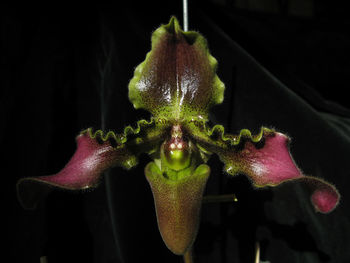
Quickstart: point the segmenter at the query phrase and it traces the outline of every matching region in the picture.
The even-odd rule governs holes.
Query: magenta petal
[[[19,180],[17,186],[19,199],[23,206],[27,208],[34,208],[38,198],[48,192],[47,188],[44,184],[66,189],[73,190],[85,189],[96,186],[100,176],[103,171],[117,164],[120,164],[123,160],[126,162],[133,162],[132,156],[128,155],[123,146],[117,147],[113,147],[109,141],[109,140],[99,142],[88,132],[84,132],[77,137],[77,149],[73,156],[66,166],[57,174],[49,176],[45,176],[25,178]]]
[[[262,147],[251,141],[246,141],[243,149],[230,155],[238,166],[237,168],[248,175],[253,181],[256,186],[276,185],[288,179],[294,179],[302,176],[302,174],[295,164],[290,155],[288,147],[289,138],[283,134],[279,133],[266,133],[262,140],[263,145]]]
[[[285,135],[277,132],[265,131],[262,138],[258,141],[249,140],[244,142],[243,149],[230,152],[226,151],[219,154],[226,164],[226,172],[233,174],[242,173],[248,176],[256,187],[275,186],[285,182],[295,181],[305,183],[312,192],[311,200],[316,210],[323,213],[327,213],[331,211],[335,208],[339,201],[340,196],[335,187],[319,178],[308,176],[304,176],[295,164],[288,150],[289,138]]]
[[[324,181],[318,178],[308,176],[304,178],[308,181],[308,185],[313,193],[312,192],[311,200],[317,212],[328,213],[332,211],[337,205],[339,203],[340,195],[336,189],[335,187]]]

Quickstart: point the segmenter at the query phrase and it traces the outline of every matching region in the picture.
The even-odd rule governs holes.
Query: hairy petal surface
[[[311,201],[317,211],[327,213],[333,210],[339,202],[340,195],[334,186],[319,178],[310,176],[304,176],[296,165],[289,152],[289,144],[290,140],[286,135],[267,128],[262,128],[259,134],[253,136],[248,130],[241,130],[240,135],[224,135],[224,129],[221,125],[217,125],[210,129],[203,123],[189,124],[188,128],[193,130],[193,136],[200,147],[212,153],[216,153],[225,164],[225,171],[231,175],[242,174],[247,175],[255,187],[275,186],[287,182],[301,182],[307,185],[311,192]]]
[[[71,190],[76,190],[85,189],[97,186],[100,176],[106,169],[117,166],[129,169],[136,165],[138,161],[136,156],[143,152],[152,152],[155,147],[159,144],[163,135],[160,126],[158,132],[155,121],[148,122],[141,119],[134,130],[131,126],[125,127],[124,134],[119,135],[109,131],[106,135],[100,130],[94,132],[90,129],[85,130],[76,138],[77,148],[73,156],[67,164],[61,171],[54,175],[24,178],[19,180],[17,184],[18,196],[21,203],[25,208],[35,208],[37,202],[41,197],[50,191],[50,186]]]
[[[164,177],[156,164],[152,162],[145,167],[145,175],[151,187],[154,199],[159,230],[166,245],[172,252],[178,255],[184,255],[192,245],[197,235],[203,194],[210,171],[210,167],[204,164],[197,167],[193,174],[176,181],[170,180]]]
[[[224,86],[216,74],[217,61],[209,53],[206,40],[199,33],[192,31],[186,32],[182,31],[176,18],[172,17],[168,25],[163,25],[154,32],[152,36],[152,49],[147,55],[145,61],[136,68],[133,79],[129,82],[129,98],[135,108],[142,108],[148,110],[156,117],[160,117],[168,119],[186,119],[196,117],[206,119],[208,118],[208,111],[211,106],[222,102],[223,98]]]

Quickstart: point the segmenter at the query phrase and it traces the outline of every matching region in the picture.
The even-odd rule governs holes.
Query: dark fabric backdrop
[[[24,211],[17,202],[15,185],[18,178],[55,173],[64,166],[75,150],[75,137],[79,131],[88,127],[112,129],[120,133],[124,126],[149,117],[148,113],[134,110],[127,98],[127,85],[132,76],[135,66],[142,62],[150,47],[150,34],[162,23],[167,23],[172,14],[182,19],[180,3],[164,3],[160,6],[150,3],[129,1],[126,6],[83,5],[78,7],[58,6],[25,6],[1,9],[1,107],[2,191],[3,238],[5,242],[1,258],[9,258],[8,262],[39,262],[40,256],[47,256],[48,263],[63,262],[105,263],[135,262],[181,262],[181,258],[170,253],[162,242],[157,227],[151,192],[142,170],[149,160],[148,156],[141,156],[139,167],[129,172],[116,168],[108,171],[98,189],[76,193],[60,191],[53,192],[33,211]],[[212,110],[212,122],[224,124],[229,132],[236,133],[242,128],[248,128],[256,132],[262,126],[274,127],[292,137],[291,153],[305,174],[319,176],[335,184],[342,195],[339,207],[329,215],[315,214],[305,191],[300,185],[287,184],[277,188],[255,191],[245,177],[228,178],[222,171],[222,165],[214,155],[209,162],[212,170],[206,193],[235,193],[239,199],[236,204],[204,205],[198,238],[194,246],[195,262],[253,262],[255,241],[261,242],[262,261],[279,262],[350,262],[349,182],[350,130],[350,114],[346,90],[350,79],[350,67],[348,21],[341,7],[335,8],[326,3],[311,19],[249,12],[202,1],[190,3],[190,28],[201,32],[208,40],[211,52],[219,61],[219,75],[226,85],[225,102]]]

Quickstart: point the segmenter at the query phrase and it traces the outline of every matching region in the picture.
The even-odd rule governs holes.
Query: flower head
[[[209,127],[208,123],[210,107],[223,102],[224,85],[216,74],[217,62],[209,53],[205,39],[198,32],[183,32],[174,16],[167,25],[162,25],[152,34],[152,49],[147,55],[145,60],[135,70],[134,76],[129,85],[129,98],[136,109],[143,108],[152,114],[150,121],[142,120],[138,121],[136,127],[127,126],[122,134],[111,132],[105,133],[100,130],[94,131],[90,128],[81,132],[77,139],[77,150],[66,166],[55,175],[26,178],[21,179],[18,183],[19,198],[24,207],[33,208],[39,197],[50,189],[45,185],[73,190],[89,188],[97,186],[101,173],[111,167],[118,166],[129,169],[137,165],[138,156],[142,153],[148,153],[153,160],[145,168],[145,174],[153,193],[159,229],[165,243],[173,253],[183,255],[192,245],[197,234],[203,194],[211,169],[205,164],[212,154],[217,154],[224,165],[224,170],[230,175],[245,174],[255,187],[277,186],[282,183],[297,181],[308,186],[311,193],[311,201],[317,212],[328,213],[335,208],[339,199],[339,195],[335,187],[321,179],[310,176],[304,176],[291,157],[288,147],[290,140],[287,136],[272,129],[262,127],[259,133],[255,135],[244,129],[237,135],[225,134],[222,124]]]

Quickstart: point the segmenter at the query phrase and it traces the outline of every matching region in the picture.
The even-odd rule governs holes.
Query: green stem
[[[192,252],[192,248],[190,248],[183,256],[184,263],[194,263],[193,258]]]

